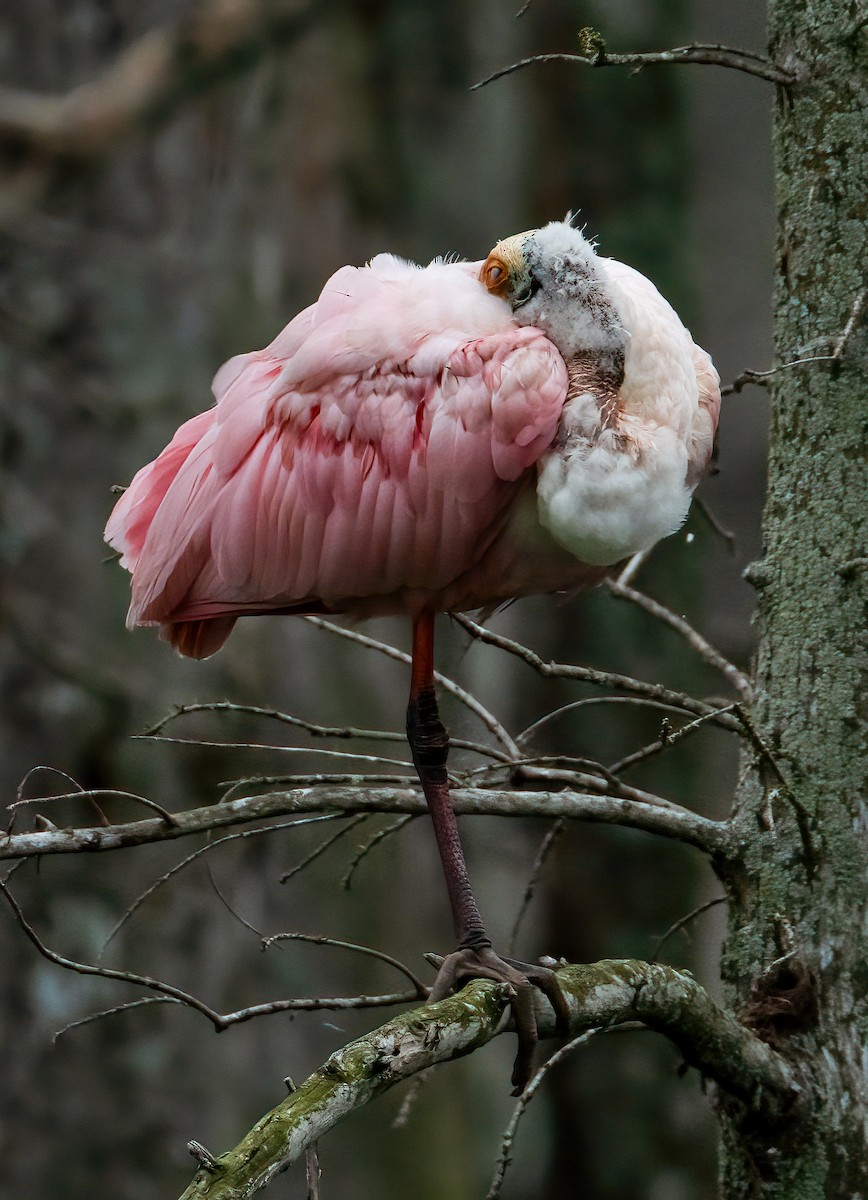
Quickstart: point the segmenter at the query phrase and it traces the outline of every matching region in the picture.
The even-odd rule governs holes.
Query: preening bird
[[[519,1092],[527,1081],[535,1033],[531,987],[541,986],[564,1022],[567,1008],[552,972],[501,958],[493,952],[470,887],[446,778],[447,736],[437,714],[432,637],[436,613],[486,609],[528,594],[576,591],[597,584],[619,562],[680,528],[711,454],[720,397],[713,365],[654,286],[631,267],[604,257],[567,221],[501,240],[482,264],[436,260],[425,268],[382,254],[362,268],[343,267],[328,280],[318,300],[292,320],[267,348],[230,359],[214,377],[215,406],[183,424],[165,450],[137,474],[107,522],[106,536],[133,577],[128,626],[154,625],[181,654],[203,659],[221,647],[238,617],[256,613],[406,614],[414,625],[407,735],[434,824],[459,945],[441,967],[431,995],[439,998],[468,976],[509,981],[520,1045],[512,1080]]]

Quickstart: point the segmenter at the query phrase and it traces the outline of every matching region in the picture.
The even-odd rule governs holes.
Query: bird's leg
[[[519,1045],[512,1076],[515,1094],[520,1094],[529,1080],[537,1034],[532,992],[533,985],[541,989],[552,1002],[561,1030],[568,1028],[569,1009],[554,973],[546,968],[500,958],[492,949],[470,883],[456,817],[450,799],[446,767],[449,746],[447,733],[439,717],[434,680],[433,649],[435,613],[425,610],[414,620],[413,633],[411,690],[407,712],[407,733],[413,759],[429,807],[447,887],[459,949],[442,961],[429,998],[440,1000],[466,980],[483,977],[509,984],[512,990],[511,1004]]]
[[[490,946],[469,880],[456,817],[450,799],[446,768],[449,745],[447,732],[439,717],[434,679],[433,655],[434,613],[426,610],[414,621],[413,636],[411,688],[407,714],[407,733],[414,763],[421,782],[431,816],[449,896],[459,949],[476,950]]]

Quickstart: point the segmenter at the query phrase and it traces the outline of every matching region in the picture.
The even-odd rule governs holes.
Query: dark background
[[[56,768],[87,788],[128,788],[177,809],[215,801],[220,780],[331,767],[308,754],[155,744],[130,739],[177,703],[224,698],[283,709],[320,722],[402,728],[407,670],[284,617],[242,622],[220,656],[204,664],[179,660],[148,631],[124,632],[128,583],[100,543],[112,493],[163,446],[181,420],[207,405],[213,371],[229,355],[266,344],[336,268],[387,250],[422,261],[448,251],[479,259],[501,237],[577,210],[605,254],[627,260],[657,282],[729,381],[744,368],[769,366],[769,285],[772,239],[769,84],[708,66],[594,71],[560,64],[532,68],[471,94],[471,82],[534,51],[573,50],[579,26],[599,27],[613,50],[658,49],[697,40],[763,48],[763,19],[753,3],[556,3],[488,1],[350,0],[326,6],[300,41],[181,111],[155,135],[136,139],[20,217],[0,238],[0,358],[2,797],[7,804],[33,767]],[[5,909],[0,915],[0,1191],[13,1198],[173,1197],[193,1173],[186,1140],[225,1150],[283,1093],[282,1076],[305,1077],[334,1048],[380,1021],[378,1013],[275,1016],[216,1035],[195,1012],[152,1005],[52,1037],[68,1021],[134,997],[129,988],[64,972],[37,956]],[[696,1075],[679,1076],[674,1049],[646,1032],[600,1037],[553,1073],[524,1121],[503,1195],[509,1200],[580,1193],[588,1200],[708,1200],[716,1194],[712,1117]],[[240,840],[204,858],[232,907],[263,933],[296,930],[367,941],[418,966],[422,949],[449,948],[448,912],[429,830],[417,821],[363,861],[348,892],[339,883],[358,845],[385,822],[370,819],[283,887],[277,880],[326,835],[314,828]],[[501,1043],[432,1075],[403,1128],[390,1127],[403,1097],[397,1092],[348,1121],[322,1143],[323,1197],[482,1197],[511,1107],[507,1084],[512,1045]],[[219,900],[201,861],[149,897],[106,951],[104,962],[176,982],[222,1010],[288,995],[343,994],[401,987],[385,966],[340,951],[294,945],[267,953]],[[720,890],[694,851],[629,831],[575,825],[560,840],[522,933],[519,951],[579,958],[648,956],[669,924]],[[692,621],[742,667],[749,663],[751,594],[740,573],[756,551],[763,474],[765,398],[752,389],[724,401],[719,474],[702,485],[702,497],[738,538],[734,556],[698,514],[645,567],[639,583]],[[89,79],[145,31],[187,10],[178,0],[6,0],[0,23],[0,70],[4,84],[59,93]],[[497,626],[546,654],[637,675],[708,696],[727,692],[673,634],[601,592],[569,603],[526,600],[499,616]],[[12,883],[30,918],[53,948],[92,962],[128,903],[196,846],[183,844],[25,864]],[[543,687],[524,667],[468,642],[442,620],[439,664],[484,698],[513,731],[586,692],[571,685]],[[506,939],[546,822],[465,821],[472,870],[493,933]],[[712,816],[724,813],[738,768],[732,744],[711,730],[628,778]],[[539,749],[612,760],[656,737],[660,717],[607,705],[557,719],[537,741]],[[713,987],[724,909],[718,906],[669,941],[661,954]],[[174,727],[181,737],[307,745],[263,722],[205,714]],[[40,770],[24,783],[27,796],[69,790],[64,778]],[[82,803],[40,807],[59,824],[94,819]],[[444,704],[453,733],[482,736],[464,709]],[[407,648],[405,625],[380,621],[365,629]],[[305,1196],[298,1169],[272,1186],[275,1195]],[[127,820],[140,811],[116,801],[110,816]]]

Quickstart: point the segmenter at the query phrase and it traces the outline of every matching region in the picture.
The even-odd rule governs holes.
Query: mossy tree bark
[[[868,254],[865,202],[868,135],[865,119],[868,36],[857,5],[824,0],[774,0],[769,13],[772,55],[801,74],[802,82],[777,99],[775,145],[779,222],[776,339],[778,362],[829,357],[780,371],[774,378],[769,489],[764,519],[765,557],[750,570],[758,593],[759,636],[756,721],[793,793],[790,799],[773,769],[747,762],[736,801],[743,851],[729,878],[734,898],[724,969],[733,1001],[758,1031],[788,1056],[809,1084],[815,1111],[789,1138],[732,1109],[724,1112],[723,1194],[730,1200],[743,1197],[782,1200],[842,1200],[868,1195],[864,1045],[868,1034],[868,949],[865,944],[868,651],[865,641],[865,461],[868,444],[864,269]]]

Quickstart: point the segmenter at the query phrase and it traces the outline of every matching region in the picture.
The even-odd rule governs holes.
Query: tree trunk
[[[864,941],[865,903],[868,652],[863,636],[865,611],[865,464],[868,424],[865,390],[864,264],[868,259],[865,201],[868,130],[865,123],[866,36],[855,6],[826,0],[776,0],[769,8],[772,57],[800,72],[803,81],[777,100],[775,144],[779,230],[776,317],[777,361],[815,359],[774,375],[768,498],[764,518],[765,557],[749,571],[758,593],[757,727],[775,762],[747,761],[737,799],[744,856],[728,879],[735,897],[724,968],[733,1001],[759,1033],[783,1051],[803,1075],[811,1110],[788,1137],[733,1109],[724,1112],[723,1194],[729,1199],[848,1200],[868,1195],[864,1045],[868,1031],[868,952]]]

